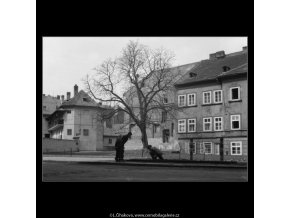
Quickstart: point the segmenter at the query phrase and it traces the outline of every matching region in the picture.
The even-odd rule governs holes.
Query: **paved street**
[[[98,165],[91,163],[61,162],[49,162],[43,161],[43,181],[62,181],[69,182],[73,181],[78,182],[92,181],[109,182],[124,182],[128,181],[137,182],[147,181],[166,182],[190,181],[203,182],[238,182],[247,181],[247,169],[215,168],[198,168],[166,167],[140,166],[102,165]]]

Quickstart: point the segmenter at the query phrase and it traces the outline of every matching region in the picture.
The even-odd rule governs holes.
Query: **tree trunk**
[[[148,141],[146,129],[146,125],[144,126],[143,124],[140,128],[142,136],[142,137],[141,141],[142,139],[143,148],[147,148],[148,144]]]

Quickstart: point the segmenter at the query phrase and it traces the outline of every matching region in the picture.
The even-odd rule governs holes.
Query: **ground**
[[[43,181],[83,181],[118,182],[130,181],[134,182],[143,181],[157,181],[170,182],[174,181],[178,182],[181,181],[204,182],[240,182],[247,181],[247,169],[213,168],[202,168],[194,167],[190,168],[176,167],[164,167],[142,166],[107,165],[97,165],[93,163],[62,162],[57,162],[43,161]]]

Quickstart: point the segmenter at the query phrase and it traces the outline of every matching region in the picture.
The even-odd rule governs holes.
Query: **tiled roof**
[[[189,83],[196,82],[213,79],[217,78],[219,75],[223,73],[223,67],[225,66],[230,67],[230,69],[234,69],[238,67],[247,63],[247,52],[238,52],[227,55],[224,58],[208,60],[204,60],[199,62],[186,73],[180,80],[175,83],[175,85],[184,85]],[[194,73],[194,77],[190,77],[190,72]]]
[[[96,103],[87,93],[82,90],[80,90],[74,97],[67,101],[63,102],[61,106],[60,107],[77,106],[82,106],[95,107],[99,107],[101,108],[102,106]],[[84,97],[87,100],[85,101],[84,102]]]

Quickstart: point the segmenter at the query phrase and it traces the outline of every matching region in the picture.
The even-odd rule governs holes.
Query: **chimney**
[[[215,59],[215,53],[213,53],[209,55],[209,58],[210,60]]]
[[[74,89],[74,96],[76,96],[78,92],[78,88],[77,84],[75,84]]]
[[[243,51],[247,51],[247,46],[244,46],[243,49]]]
[[[218,58],[224,58],[225,56],[225,52],[223,51],[219,51],[215,53],[217,59]]]
[[[68,92],[67,93],[67,100],[70,100],[70,94],[72,93]]]
[[[210,60],[222,58],[226,57],[225,56],[225,52],[223,51],[218,51],[218,52],[210,54],[209,57]]]
[[[57,99],[60,100],[60,95],[57,95]]]
[[[64,95],[61,95],[61,101],[64,102]]]
[[[45,94],[42,95],[45,96]]]

